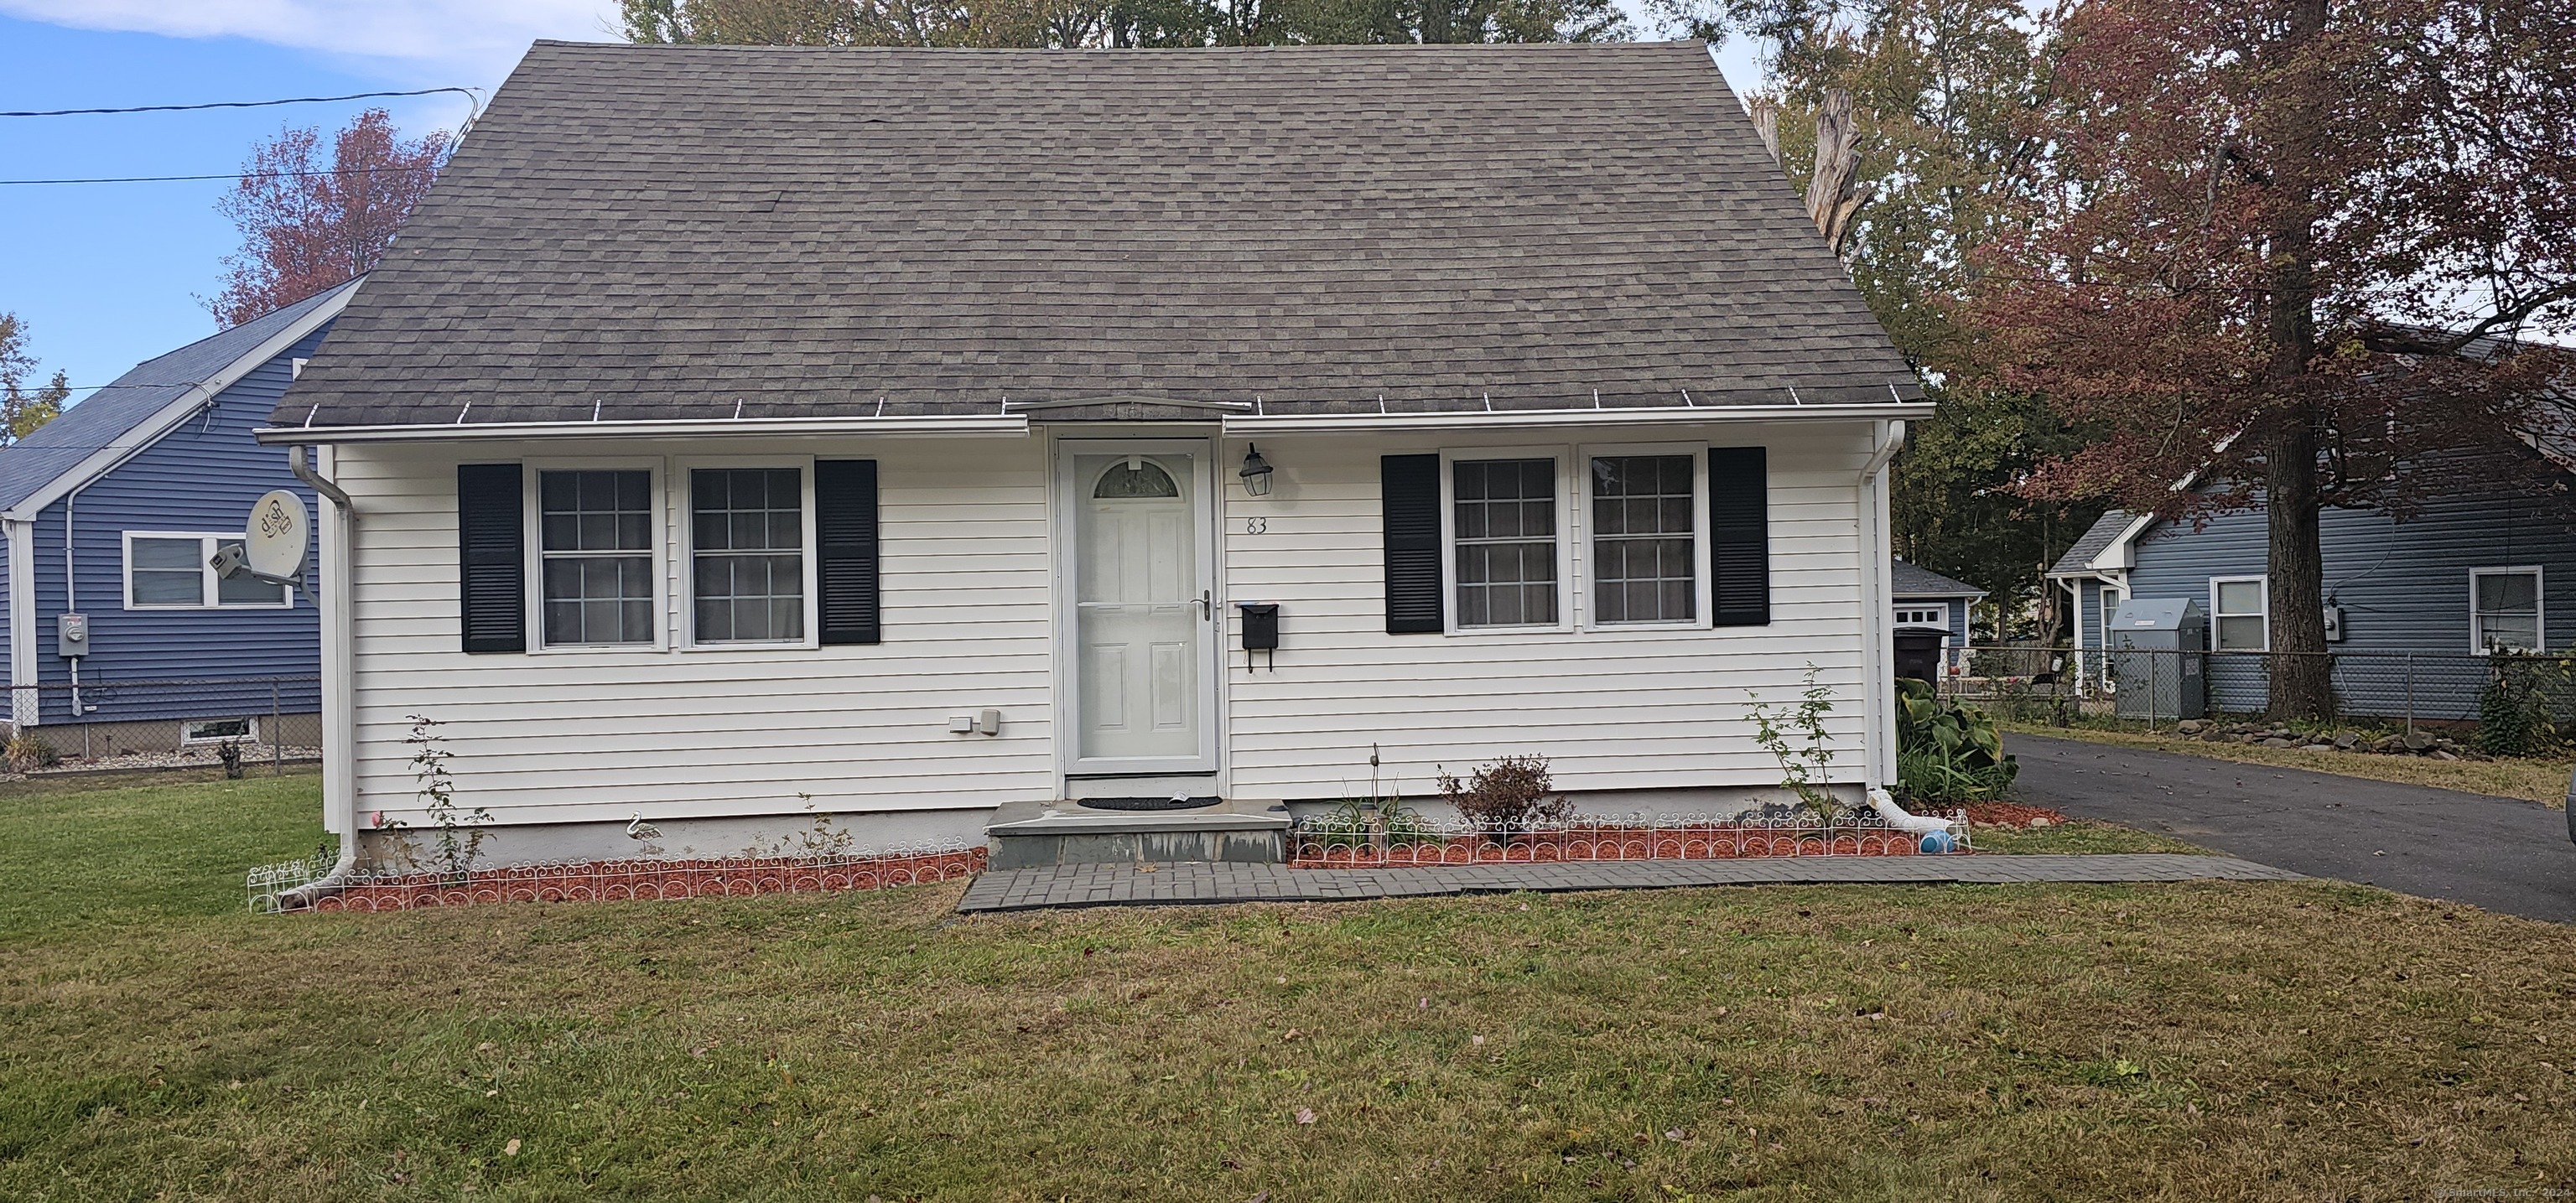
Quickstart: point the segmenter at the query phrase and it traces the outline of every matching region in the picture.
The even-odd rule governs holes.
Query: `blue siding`
[[[291,359],[312,356],[327,326],[222,391],[209,411],[184,423],[77,495],[77,601],[90,620],[92,653],[81,665],[84,700],[98,706],[87,719],[102,722],[217,717],[268,711],[269,688],[116,691],[113,683],[318,675],[318,615],[301,595],[285,610],[125,610],[122,533],[128,530],[239,532],[255,498],[274,488],[293,488],[312,509],[316,500],[288,471],[285,449],[255,444],[250,432],[263,425],[292,377]],[[39,680],[48,685],[68,684],[70,663],[52,654],[56,617],[64,611],[63,556],[65,504],[59,501],[39,513],[35,526]],[[319,709],[318,685],[290,688],[280,702],[288,713],[309,713]],[[72,720],[64,690],[45,692],[43,722]]]
[[[2329,647],[2352,657],[2337,664],[2337,691],[2347,712],[2398,715],[2409,708],[2406,653],[2417,653],[2411,706],[2418,717],[2472,718],[2483,675],[2470,660],[2469,570],[2537,564],[2543,569],[2543,645],[2555,649],[2576,641],[2576,505],[2518,495],[2436,498],[2403,523],[2367,512],[2328,510],[2321,519],[2325,592],[2344,612],[2344,640]],[[2159,525],[2140,538],[2130,579],[2135,598],[2192,598],[2211,608],[2210,578],[2264,575],[2268,564],[2266,515],[2255,511],[2217,516],[2199,531],[2187,523]],[[2267,695],[2258,659],[2221,657],[2211,668],[2212,704],[2229,711],[2260,711]]]

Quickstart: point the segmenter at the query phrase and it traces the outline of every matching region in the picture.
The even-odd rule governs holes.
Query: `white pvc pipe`
[[[1867,799],[1880,818],[1892,827],[1916,835],[1928,834],[1935,831],[1954,834],[1952,820],[1916,815],[1900,807],[1884,787],[1870,787],[1866,793]]]

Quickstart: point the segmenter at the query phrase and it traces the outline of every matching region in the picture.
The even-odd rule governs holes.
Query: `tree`
[[[2029,598],[2047,599],[2043,569],[2104,507],[2100,500],[2027,495],[2016,488],[2039,465],[2083,446],[2086,436],[2031,393],[1996,387],[1979,366],[1977,338],[1961,321],[1960,307],[1974,269],[1970,253],[2010,227],[2034,182],[2027,169],[2036,149],[2026,119],[2048,86],[2039,25],[2017,0],[1649,0],[1666,27],[1714,41],[1743,36],[1759,45],[1766,84],[1749,102],[1777,149],[1786,175],[1804,186],[1816,151],[1816,115],[1836,89],[1851,95],[1859,166],[1851,194],[1867,198],[1854,212],[1843,255],[1855,283],[1940,408],[1915,426],[1891,471],[1893,538],[1898,553],[1918,564],[1979,585],[2009,610]]]
[[[1044,47],[1163,47],[1345,43],[1590,41],[1624,37],[1629,29],[1614,0],[947,0],[620,0],[627,38],[640,43]]]
[[[2319,512],[2327,505],[2398,513],[2463,475],[2542,477],[2522,441],[2540,419],[2532,404],[2558,358],[2513,353],[2512,335],[2566,335],[2576,323],[2576,175],[2576,16],[2553,0],[2079,0],[2053,16],[2051,84],[2027,119],[2034,187],[1974,259],[1980,268],[1967,328],[1988,343],[1995,383],[2042,396],[2102,437],[2034,474],[2033,496],[2109,496],[2127,508],[2171,516],[2261,504],[2268,508],[2271,650],[2270,705],[2277,718],[2321,717],[2333,708],[2329,667],[2324,652]]]
[[[225,258],[224,288],[207,304],[221,326],[229,327],[313,295],[370,271],[389,247],[399,227],[428,190],[455,142],[447,131],[434,131],[416,140],[402,140],[384,109],[369,109],[331,137],[331,164],[321,165],[322,134],[318,128],[289,128],[255,148],[238,183],[216,206],[242,233],[242,247]]]
[[[0,448],[15,443],[60,414],[71,392],[65,375],[58,370],[47,383],[29,388],[26,380],[39,369],[25,347],[26,327],[14,313],[0,313]]]

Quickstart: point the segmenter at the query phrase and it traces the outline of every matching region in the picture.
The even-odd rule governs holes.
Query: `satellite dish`
[[[255,501],[246,526],[245,565],[255,577],[272,581],[300,583],[305,569],[310,530],[308,513],[301,498],[289,490],[272,490]]]

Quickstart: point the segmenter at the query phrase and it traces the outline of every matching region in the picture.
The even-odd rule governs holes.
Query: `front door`
[[[1142,441],[1129,444],[1065,443],[1063,482],[1072,529],[1070,575],[1074,694],[1074,773],[1186,773],[1214,771],[1213,694],[1216,643],[1209,544],[1212,497],[1204,442]]]

